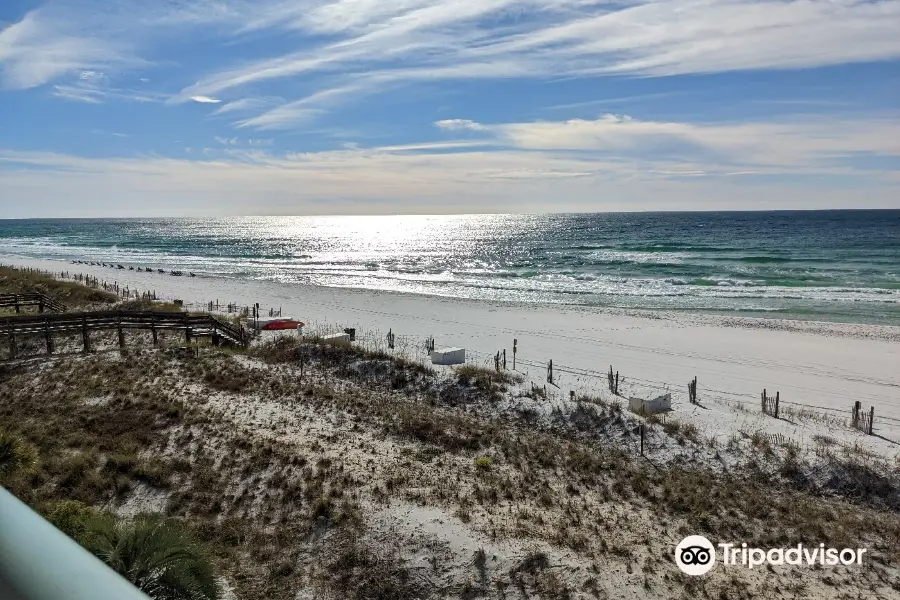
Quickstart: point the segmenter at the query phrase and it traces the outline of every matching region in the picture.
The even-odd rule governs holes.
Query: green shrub
[[[29,472],[36,464],[37,460],[37,453],[35,447],[16,436],[0,431],[0,482],[16,475]]]

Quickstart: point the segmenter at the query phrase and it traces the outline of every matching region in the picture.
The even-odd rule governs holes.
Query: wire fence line
[[[404,335],[394,332],[395,349],[388,348],[386,331],[371,329],[357,335],[357,344],[367,350],[385,352],[398,357],[419,362],[429,362],[430,355],[426,348],[425,337]],[[571,375],[588,380],[581,385],[567,386],[567,390],[558,392],[560,398],[568,398],[569,387],[579,387],[604,391],[607,387],[607,372],[599,370],[562,364],[554,361],[553,372]],[[530,379],[539,381],[543,378],[549,361],[536,360],[532,357],[523,357],[517,352],[516,359],[516,371]],[[758,393],[743,393],[701,386],[697,388],[700,398],[713,396],[717,400],[728,401],[728,399],[748,403],[758,403]],[[634,386],[664,390],[677,389],[677,395],[681,392],[680,384],[624,374],[619,384],[634,391]],[[466,363],[493,369],[496,355],[466,349]],[[852,408],[843,409],[793,401],[782,401],[783,404],[815,411],[850,415]],[[341,332],[344,328],[340,324],[324,321],[311,323],[307,331],[322,335]],[[879,416],[877,420],[900,424],[900,419],[887,416]],[[507,348],[507,366],[511,367],[512,359],[511,354]],[[552,385],[548,392],[553,394]],[[683,387],[687,388],[687,378]]]

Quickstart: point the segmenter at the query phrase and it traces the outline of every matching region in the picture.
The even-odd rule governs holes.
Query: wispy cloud
[[[54,96],[70,100],[96,104],[111,100],[126,101],[144,103],[155,103],[167,101],[168,95],[145,90],[112,87],[109,77],[104,73],[96,71],[82,71],[75,80],[70,83],[53,85]]]
[[[413,81],[446,79],[585,77],[617,74],[655,76],[761,69],[792,69],[900,57],[900,40],[894,24],[900,15],[900,0],[873,2],[859,0],[789,2],[722,0],[670,0],[617,4],[588,0],[407,0],[391,3],[362,0],[338,0],[311,4],[264,3],[242,22],[242,31],[281,30],[309,36],[300,49],[253,63],[231,66],[211,74],[181,91],[182,100],[197,94],[221,94],[276,79],[327,75],[320,89],[337,87],[355,98],[377,90],[382,86]],[[308,120],[310,112],[284,110],[278,120],[283,126],[293,114],[299,120]],[[367,84],[349,92],[348,84],[362,78]],[[272,115],[261,122],[272,127]]]
[[[832,167],[843,159],[864,153],[900,157],[900,121],[891,116],[861,120],[815,119],[795,119],[789,122],[692,123],[645,121],[622,115],[607,114],[595,120],[542,121],[494,124],[487,125],[463,119],[438,121],[436,125],[446,130],[470,130],[490,134],[495,142],[506,147],[523,150],[591,152],[656,160],[701,162],[714,168],[724,165],[760,166],[803,170]]]
[[[190,100],[197,103],[206,104],[217,104],[221,102],[221,100],[212,97],[200,95],[197,95],[190,97]]]
[[[486,130],[485,126],[479,123],[466,119],[447,119],[435,122],[436,126],[442,129],[452,131],[467,130],[478,131],[482,131]]]
[[[4,87],[16,90],[32,88],[45,84],[65,74],[83,70],[102,69],[114,64],[122,64],[134,61],[121,46],[87,35],[74,35],[66,32],[66,26],[36,10],[25,15],[23,19],[0,30],[0,81]]]

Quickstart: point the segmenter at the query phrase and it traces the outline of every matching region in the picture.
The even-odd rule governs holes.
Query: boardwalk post
[[[118,339],[120,348],[125,348],[125,340],[124,333],[121,322],[121,317],[117,315],[117,327]]]
[[[53,352],[53,343],[52,336],[49,324],[49,318],[45,323],[45,333],[47,356],[51,355]]]
[[[779,415],[780,392],[776,391],[776,393],[774,415],[775,418],[778,419]]]
[[[154,346],[158,346],[158,333],[156,327],[156,317],[152,315],[151,320],[151,330],[153,342]]]
[[[44,311],[44,303],[43,296],[39,298],[38,308],[38,312],[42,314]]]
[[[17,294],[15,297],[15,310],[16,314],[20,314],[20,309],[19,298]]]
[[[874,406],[872,406],[871,408],[870,406],[870,411],[868,425],[868,429],[867,433],[868,435],[872,435],[873,431],[874,411]]]
[[[88,331],[87,320],[86,316],[82,316],[82,327],[83,349],[84,353],[90,353],[90,340]]]
[[[185,340],[188,345],[191,341],[192,332],[190,326],[188,322],[188,316],[185,312],[182,317],[182,320],[185,326]]]

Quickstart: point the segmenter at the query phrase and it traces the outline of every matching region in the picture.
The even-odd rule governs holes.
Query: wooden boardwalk
[[[125,331],[130,330],[149,330],[152,334],[154,344],[158,343],[158,330],[180,331],[184,333],[186,343],[197,337],[210,337],[214,346],[224,341],[243,346],[248,344],[249,336],[243,329],[210,315],[163,311],[98,311],[94,312],[75,312],[59,314],[25,315],[0,318],[0,336],[5,337],[9,348],[8,356],[11,360],[17,356],[16,338],[20,336],[41,336],[46,340],[47,354],[52,354],[54,350],[53,335],[81,333],[85,352],[90,350],[90,332],[117,330],[120,346],[125,346]]]
[[[45,295],[37,292],[32,293],[14,294],[0,294],[0,308],[14,308],[17,314],[21,312],[21,308],[29,306],[34,306],[38,307],[38,312],[42,313],[46,310],[59,313],[67,310],[64,305]]]

